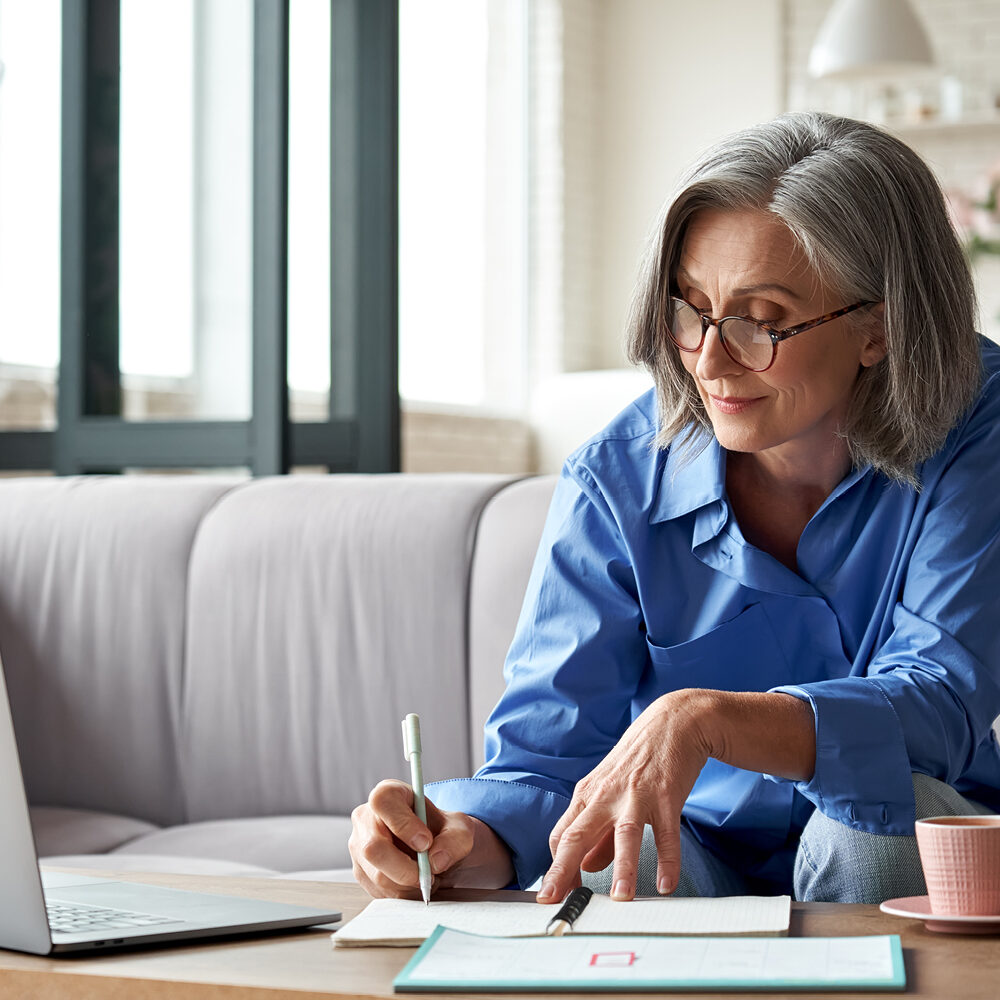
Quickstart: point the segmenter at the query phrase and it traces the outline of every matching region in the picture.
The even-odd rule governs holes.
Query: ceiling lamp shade
[[[907,0],[836,0],[820,29],[809,56],[808,70],[812,77],[844,77],[885,76],[929,67],[935,61],[926,31]]]

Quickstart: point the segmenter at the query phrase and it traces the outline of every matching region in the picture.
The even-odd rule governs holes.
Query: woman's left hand
[[[712,757],[736,767],[796,780],[810,780],[816,767],[815,718],[811,704],[787,693],[728,692],[705,689],[683,689],[659,697],[636,718],[607,757],[577,784],[570,805],[549,836],[553,860],[537,896],[538,902],[558,902],[579,882],[579,870],[599,871],[615,862],[611,896],[617,899],[634,898],[639,855],[645,824],[651,825],[657,849],[657,889],[662,895],[674,892],[680,875],[680,822],[682,808],[705,762]]]
[[[549,844],[553,859],[537,897],[539,902],[560,901],[579,880],[579,870],[598,871],[615,861],[611,896],[617,899],[631,899],[635,893],[639,851],[646,823],[652,827],[657,849],[657,890],[664,894],[674,891],[680,872],[680,817],[684,803],[712,750],[705,723],[712,715],[708,703],[715,692],[687,689],[660,696],[637,717],[608,756],[577,784],[569,807],[551,832]]]

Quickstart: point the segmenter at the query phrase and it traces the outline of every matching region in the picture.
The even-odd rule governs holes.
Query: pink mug
[[[922,819],[916,821],[916,839],[928,893],[931,913],[945,915],[1000,915],[1000,815],[978,816],[947,816]]]

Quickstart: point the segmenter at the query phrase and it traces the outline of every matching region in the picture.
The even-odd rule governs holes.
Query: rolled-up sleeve
[[[867,677],[849,677],[803,685],[780,686],[771,690],[792,695],[809,702],[816,719],[816,754],[814,774],[810,780],[793,782],[796,788],[826,815],[854,828],[887,834],[907,835],[913,833],[914,811],[911,773],[913,768],[906,750],[902,727],[889,697]],[[772,780],[780,782],[787,780],[767,775]]]
[[[922,514],[901,579],[898,600],[891,612],[891,630],[861,673],[847,677],[773,688],[809,701],[816,718],[816,767],[812,779],[795,785],[826,814],[856,828],[891,834],[912,834],[914,818],[911,772],[924,773],[963,790],[963,778],[983,744],[994,739],[991,728],[1000,711],[1000,629],[998,625],[1000,570],[1000,410],[996,388],[991,386],[963,428],[953,434],[938,464],[927,463],[934,472],[918,502]]]
[[[505,669],[506,689],[485,727],[486,762],[473,778],[435,784],[430,797],[442,808],[461,810],[486,822],[509,846],[521,887],[531,885],[549,866],[548,834],[569,803],[576,783],[609,752],[631,720],[631,701],[647,659],[633,571],[615,516],[588,473],[567,465],[556,488]]]
[[[526,889],[544,872],[551,860],[547,843],[548,834],[569,804],[569,796],[553,790],[543,788],[515,776],[496,773],[489,777],[477,777],[438,782],[427,785],[427,794],[440,809],[460,811],[476,817],[487,823],[508,847],[514,868],[517,888]]]

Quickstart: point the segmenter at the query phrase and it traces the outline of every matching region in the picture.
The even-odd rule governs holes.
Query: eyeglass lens
[[[762,370],[770,365],[773,354],[773,344],[766,331],[754,324],[734,317],[721,323],[720,336],[729,356],[740,365],[753,370]],[[694,308],[679,300],[671,300],[669,333],[676,344],[684,350],[695,351],[701,346],[703,335],[702,317]]]

